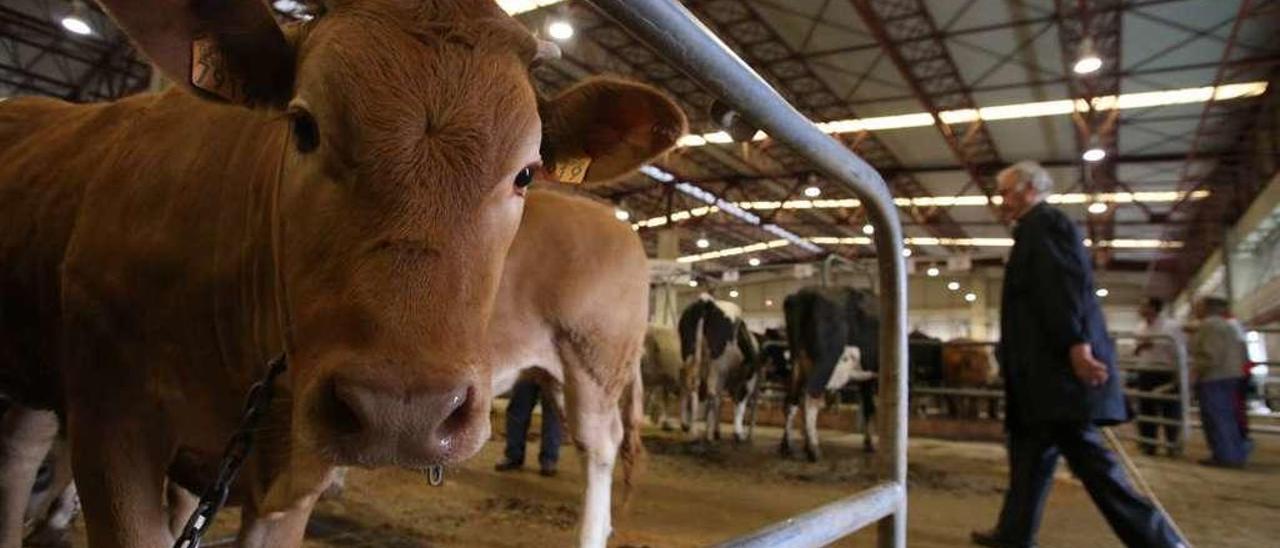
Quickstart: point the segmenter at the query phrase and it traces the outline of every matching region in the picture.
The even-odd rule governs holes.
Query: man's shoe
[[[503,459],[495,465],[494,469],[499,472],[503,472],[519,470],[523,468],[523,464]]]
[[[1009,542],[999,537],[998,533],[994,530],[986,531],[973,531],[970,538],[974,544],[993,548],[1035,548],[1035,544],[1029,544],[1025,545]]]
[[[1198,460],[1198,464],[1209,467],[1229,469],[1242,469],[1246,466],[1244,463],[1227,463],[1215,460],[1211,458]]]
[[[554,477],[558,475],[558,469],[554,466],[544,466],[540,468],[539,474],[544,477]]]

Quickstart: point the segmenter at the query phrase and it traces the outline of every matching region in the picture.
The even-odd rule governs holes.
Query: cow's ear
[[[625,175],[670,150],[686,129],[686,119],[680,108],[666,95],[650,87],[637,83],[608,78],[592,78],[577,84],[541,104],[540,113],[543,123],[543,162],[550,177],[565,183],[604,183]]]
[[[202,97],[250,106],[284,107],[291,97],[295,70],[295,52],[262,0],[99,0],[108,13],[164,75],[176,84]]]

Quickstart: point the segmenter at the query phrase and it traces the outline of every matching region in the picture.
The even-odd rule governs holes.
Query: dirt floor
[[[582,483],[576,452],[566,446],[558,478],[543,478],[533,469],[499,474],[491,469],[501,453],[501,443],[493,440],[467,465],[449,470],[445,486],[430,488],[422,476],[398,470],[352,471],[344,496],[319,504],[308,534],[307,547],[403,547],[436,546],[535,547],[572,546]],[[826,434],[826,461],[815,464],[776,456],[777,429],[759,428],[754,443],[739,446],[727,441],[710,447],[684,441],[683,435],[653,430],[645,432],[649,461],[629,510],[617,513],[611,545],[664,547],[703,546],[738,535],[840,497],[870,483],[868,457],[860,451],[861,436]],[[1192,464],[1206,453],[1199,442],[1185,459],[1135,457],[1140,470],[1194,544],[1200,546],[1274,546],[1280,527],[1280,437],[1262,437],[1252,465],[1245,471],[1211,469]],[[997,444],[914,439],[910,443],[909,544],[914,547],[966,546],[968,531],[992,525],[1004,485],[1004,450]],[[1081,487],[1061,465],[1040,537],[1042,547],[1120,547]],[[837,546],[873,546],[873,535],[866,531]],[[234,510],[223,518],[234,519]]]

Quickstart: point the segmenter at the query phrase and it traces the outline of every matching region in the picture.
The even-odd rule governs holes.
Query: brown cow
[[[507,256],[524,208],[525,189],[542,159],[555,172],[579,171],[588,182],[612,179],[671,147],[683,122],[668,100],[645,88],[605,81],[589,83],[538,106],[527,71],[540,47],[529,33],[491,2],[364,0],[331,3],[327,14],[282,34],[259,1],[206,4],[105,1],[119,22],[172,79],[209,97],[260,107],[256,110],[200,100],[180,90],[83,107],[37,98],[0,103],[0,389],[21,405],[3,420],[0,475],[6,482],[0,521],[4,546],[16,546],[11,487],[26,488],[57,428],[53,410],[66,421],[91,546],[159,547],[171,544],[163,494],[168,478],[197,492],[208,482],[223,444],[238,421],[244,395],[270,358],[285,350],[290,364],[236,490],[245,507],[240,542],[248,546],[297,546],[313,501],[335,465],[422,467],[466,459],[487,440],[495,358],[487,329]],[[624,378],[588,378],[598,386],[573,387],[574,372],[565,374],[570,400],[621,393]],[[591,427],[621,417],[603,414],[584,404]],[[585,336],[568,325],[557,335]]]
[[[960,338],[944,344],[941,351],[943,385],[952,388],[981,388],[993,386],[998,374],[990,348],[985,344],[968,339]],[[951,417],[972,419],[979,418],[979,400],[973,397],[955,396],[947,396],[944,401],[948,404]],[[993,419],[996,415],[996,399],[989,399],[990,414]]]
[[[685,366],[681,353],[679,334],[675,328],[666,326],[650,325],[645,340],[645,350],[641,367],[650,417],[653,423],[667,430],[672,428],[667,416],[668,402],[673,396],[678,400],[681,395],[684,382]]]

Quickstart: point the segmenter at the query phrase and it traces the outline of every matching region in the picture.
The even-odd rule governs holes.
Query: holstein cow
[[[683,369],[679,333],[675,328],[654,325],[649,327],[645,340],[645,349],[641,367],[647,400],[646,405],[653,423],[661,426],[664,430],[669,428],[667,417],[668,402],[673,395],[679,400],[681,393],[681,374]]]
[[[804,411],[804,436],[806,457],[816,462],[821,456],[817,433],[817,415],[827,391],[838,390],[850,382],[858,382],[865,450],[874,450],[871,432],[875,407],[874,373],[870,371],[878,362],[879,321],[876,297],[868,291],[849,288],[826,288],[808,287],[787,297],[784,303],[786,325],[793,367],[787,390],[787,411],[780,451],[784,456],[791,454],[791,428],[794,417],[803,403]]]
[[[759,382],[760,372],[759,354],[756,341],[741,318],[740,308],[734,303],[716,300],[704,293],[698,300],[682,311],[678,325],[683,360],[681,408],[682,428],[689,432],[699,412],[699,400],[706,401],[704,440],[720,439],[720,403],[725,395],[730,396],[735,403],[733,427],[736,442],[746,440],[744,421],[747,405]]]
[[[490,316],[506,276],[564,276],[564,270],[627,257],[560,257],[555,237],[596,238],[597,216],[561,211],[564,227],[531,248],[542,255],[503,270],[523,215],[527,187],[541,170],[588,182],[611,180],[670,148],[684,123],[669,100],[646,88],[614,81],[588,81],[540,105],[528,71],[544,47],[491,1],[335,0],[319,18],[282,31],[258,0],[200,4],[108,0],[101,3],[178,88],[108,104],[74,105],[46,99],[13,99],[0,104],[0,391],[18,404],[3,417],[0,457],[0,546],[20,545],[22,502],[61,420],[65,419],[91,547],[155,547],[172,544],[164,493],[167,480],[199,493],[212,479],[224,444],[240,421],[245,393],[282,351],[288,364],[232,498],[242,504],[241,546],[298,546],[313,503],[336,465],[424,467],[461,461],[478,451],[489,435],[489,407],[494,385],[508,381],[521,361],[500,354],[513,346],[490,338]],[[557,322],[530,328],[558,351],[578,441],[589,458],[588,508],[607,508],[608,474],[624,426],[618,400],[634,378],[644,323],[634,333],[634,346],[603,352],[601,343],[643,311],[617,311],[616,327],[593,324],[589,313],[616,294],[599,292],[578,300],[531,297],[528,304]],[[585,511],[581,544],[604,545],[608,514]]]

